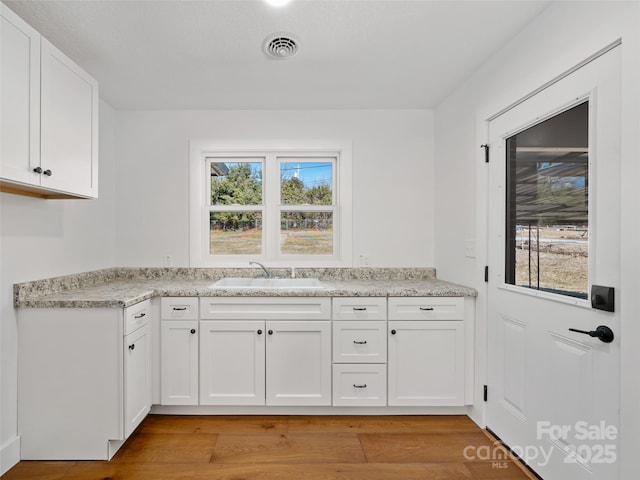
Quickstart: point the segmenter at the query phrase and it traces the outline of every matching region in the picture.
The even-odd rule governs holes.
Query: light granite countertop
[[[156,296],[225,296],[280,297],[303,296],[341,297],[350,296],[476,296],[477,292],[471,288],[440,280],[435,277],[435,270],[430,268],[374,269],[297,269],[298,277],[319,277],[322,288],[290,288],[268,289],[218,288],[213,286],[216,280],[228,276],[242,277],[253,276],[258,272],[253,269],[126,269],[115,268],[14,285],[14,307],[41,308],[109,308],[126,307]],[[277,274],[289,273],[275,270]]]

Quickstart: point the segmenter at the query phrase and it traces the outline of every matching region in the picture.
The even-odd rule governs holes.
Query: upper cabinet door
[[[42,37],[41,52],[41,162],[43,187],[86,197],[98,197],[98,83],[60,51]]]
[[[32,170],[40,166],[40,35],[7,7],[0,3],[1,24],[0,29],[1,34],[0,53],[1,64],[0,69],[1,99],[0,103],[1,129],[1,145],[0,177],[23,183],[40,185],[40,175]]]

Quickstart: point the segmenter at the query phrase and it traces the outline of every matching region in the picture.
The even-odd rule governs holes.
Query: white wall
[[[435,114],[436,149],[435,168],[436,186],[435,241],[435,264],[440,278],[476,287],[479,291],[476,371],[482,386],[484,369],[484,288],[482,270],[486,257],[483,218],[482,199],[484,171],[483,156],[480,146],[486,139],[482,127],[482,121],[555,77],[617,39],[622,37],[623,67],[622,197],[622,284],[621,293],[622,330],[621,459],[622,479],[640,478],[640,466],[634,457],[640,449],[640,414],[636,413],[640,400],[640,382],[637,377],[640,360],[640,351],[635,344],[635,339],[640,338],[640,324],[637,313],[640,309],[640,298],[636,292],[640,269],[640,255],[636,244],[640,231],[640,217],[637,213],[640,197],[638,186],[640,179],[640,145],[640,44],[638,38],[640,27],[640,2],[559,2],[551,5],[536,19],[438,107]],[[464,257],[464,240],[475,238],[478,242],[478,259]]]
[[[433,135],[433,112],[425,110],[304,111],[142,111],[118,112],[117,223],[117,264],[123,266],[163,266],[166,255],[173,256],[173,266],[189,266],[188,183],[188,148],[190,139],[292,139],[347,139],[353,141],[353,255],[369,254],[371,266],[434,266]]]
[[[19,458],[14,458],[17,451],[17,329],[16,312],[13,306],[13,294],[12,285],[16,283],[110,267],[114,266],[115,238],[114,228],[115,220],[114,169],[115,143],[115,111],[107,104],[101,101],[99,124],[100,129],[99,200],[46,200],[4,193],[0,193],[0,256],[2,260],[0,267],[0,376],[0,442],[1,456],[0,473],[11,467]]]

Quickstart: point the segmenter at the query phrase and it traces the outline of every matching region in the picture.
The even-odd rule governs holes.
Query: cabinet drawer
[[[356,321],[341,321],[333,324],[333,362],[338,363],[384,363],[387,359],[387,342],[386,321],[372,321],[368,322]]]
[[[198,320],[198,297],[163,297],[161,300],[161,318],[164,320],[178,320],[182,319],[187,320]]]
[[[386,406],[386,365],[356,365],[333,364],[333,406]]]
[[[331,300],[327,297],[254,297],[250,298],[244,297],[200,297],[200,319],[216,319],[231,320],[235,319],[254,320],[329,320],[331,315]]]
[[[387,320],[387,303],[385,297],[343,297],[333,299],[333,320]]]
[[[393,297],[389,299],[389,320],[464,320],[464,299],[461,297]]]
[[[127,335],[133,332],[150,321],[151,311],[150,300],[146,300],[135,305],[125,308],[124,314],[125,318],[124,335]]]

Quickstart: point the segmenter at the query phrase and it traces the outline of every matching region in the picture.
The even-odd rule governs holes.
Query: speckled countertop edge
[[[309,296],[335,297],[356,296],[476,296],[477,292],[471,288],[437,279],[433,268],[366,268],[344,269],[296,269],[296,277],[319,277],[323,288],[315,289],[224,289],[211,287],[216,280],[228,276],[244,277],[256,275],[255,269],[148,269],[116,268],[80,274],[76,276],[60,277],[14,285],[14,307],[47,308],[107,308],[126,307],[156,296],[221,296],[274,297]],[[290,269],[275,270],[274,274],[286,276]]]

